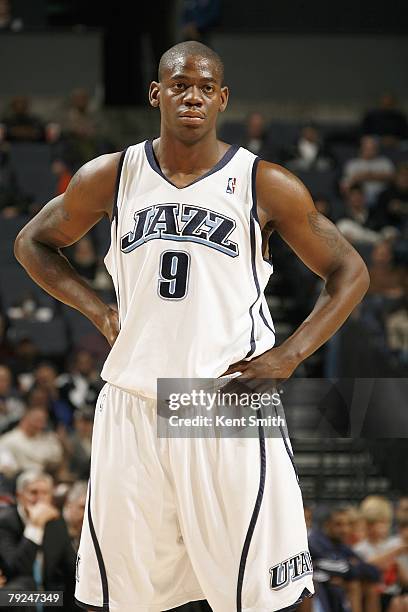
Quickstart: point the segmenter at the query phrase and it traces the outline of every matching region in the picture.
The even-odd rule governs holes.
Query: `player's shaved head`
[[[161,81],[165,71],[173,68],[175,64],[185,60],[189,57],[194,56],[206,59],[214,64],[220,83],[222,84],[224,76],[224,65],[219,55],[213,50],[207,46],[197,41],[186,41],[175,45],[166,51],[162,56],[159,63],[158,74],[159,81]]]

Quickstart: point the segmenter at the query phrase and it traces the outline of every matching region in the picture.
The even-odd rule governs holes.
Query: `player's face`
[[[172,66],[165,69],[160,83],[152,83],[150,91],[150,101],[152,105],[160,107],[162,125],[173,135],[180,140],[191,143],[198,141],[215,128],[218,113],[223,111],[226,107],[228,98],[228,89],[222,86],[221,78],[216,65],[211,60],[198,56],[190,56],[175,61]]]

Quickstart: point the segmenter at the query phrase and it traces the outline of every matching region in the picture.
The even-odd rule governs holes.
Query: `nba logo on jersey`
[[[236,178],[234,177],[232,178],[228,178],[227,188],[226,189],[226,193],[230,194],[234,194],[236,185]]]

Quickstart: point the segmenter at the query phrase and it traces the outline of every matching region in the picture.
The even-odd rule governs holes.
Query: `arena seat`
[[[63,317],[67,324],[70,340],[76,346],[83,337],[92,335],[98,333],[93,324],[83,315],[78,311],[62,303],[61,308]]]
[[[245,125],[243,121],[224,121],[220,126],[219,131],[219,135],[220,139],[232,144],[238,144],[242,145],[245,141]]]
[[[33,281],[19,264],[16,262],[6,265],[2,264],[0,268],[0,293],[2,305],[5,310],[19,303],[28,295],[33,296],[40,306],[44,306],[55,309],[56,301],[48,294],[44,291]]]
[[[68,349],[68,341],[65,321],[60,317],[56,317],[48,322],[31,321],[23,320],[17,320],[12,322],[8,331],[8,338],[14,344],[23,338],[29,338],[39,348],[41,355],[54,356],[59,356],[64,354]]]
[[[17,177],[20,186],[23,192],[34,199],[35,202],[40,204],[45,203],[55,195],[56,191],[56,176],[52,173],[51,166],[51,149],[49,145],[41,143],[12,143],[10,150],[10,160]]]
[[[306,186],[308,188],[312,195],[323,195],[332,200],[336,195],[336,186],[337,172],[330,170],[320,172],[315,170],[309,170],[307,171],[296,171],[295,173],[298,177]]]
[[[0,224],[0,265],[12,263],[16,264],[16,260],[14,256],[14,242],[17,235],[22,228],[28,221],[28,217],[24,216],[19,216],[14,218],[6,219],[2,218]]]

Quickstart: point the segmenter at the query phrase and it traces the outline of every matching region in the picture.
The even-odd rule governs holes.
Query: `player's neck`
[[[154,142],[154,151],[162,172],[169,175],[178,174],[194,175],[202,173],[208,170],[217,164],[225,152],[225,148],[222,143],[217,140],[215,133],[211,133],[200,141],[192,144],[182,142],[167,134],[162,132],[159,139]]]

